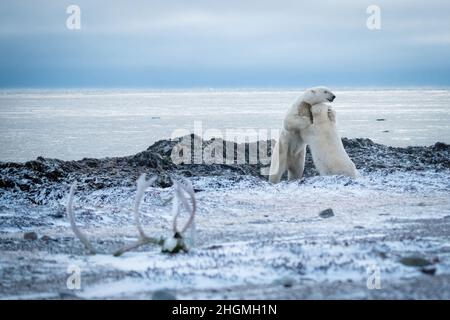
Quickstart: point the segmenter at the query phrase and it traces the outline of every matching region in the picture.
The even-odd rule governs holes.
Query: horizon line
[[[211,91],[228,90],[233,91],[258,90],[283,90],[288,91],[303,90],[311,87],[323,85],[324,84],[312,84],[309,86],[302,85],[298,86],[176,86],[172,87],[142,86],[70,86],[66,87],[54,86],[32,86],[0,87],[0,91],[32,91],[36,90],[63,91],[95,91],[102,90],[106,91],[119,90],[127,90],[134,91],[138,90],[161,91],[183,91],[187,90],[200,91]],[[446,84],[440,85],[370,85],[363,86],[339,85],[335,86],[328,84],[327,87],[331,87],[336,90],[417,90],[421,89],[436,90],[450,90],[450,85]]]

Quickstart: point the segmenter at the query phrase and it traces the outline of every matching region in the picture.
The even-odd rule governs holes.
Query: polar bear
[[[269,175],[269,181],[272,183],[278,183],[286,170],[288,170],[288,180],[300,179],[303,174],[306,151],[306,143],[302,136],[302,132],[313,123],[313,119],[311,111],[311,106],[317,104],[325,102],[331,102],[335,99],[335,95],[327,87],[315,87],[306,90],[294,103],[289,109],[283,121],[283,125],[279,139],[273,150]]]
[[[313,119],[313,123],[302,131],[302,139],[309,145],[315,166],[321,175],[343,175],[355,178],[358,174],[357,169],[345,150],[340,136],[339,136],[336,124],[336,115],[334,110],[328,105],[324,103],[320,103],[312,106],[311,111]]]

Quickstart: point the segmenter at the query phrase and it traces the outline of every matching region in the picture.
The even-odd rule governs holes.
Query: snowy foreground
[[[189,253],[172,255],[162,253],[159,247],[150,245],[114,258],[111,253],[123,244],[133,241],[138,234],[130,211],[136,190],[133,180],[104,183],[106,178],[93,184],[88,171],[81,176],[72,175],[69,164],[40,159],[46,166],[55,165],[60,172],[59,179],[39,178],[36,172],[48,170],[33,165],[1,164],[2,183],[0,191],[0,299],[101,299],[105,298],[146,299],[158,298],[197,299],[334,299],[339,298],[450,299],[450,191],[449,146],[444,144],[413,149],[393,149],[367,142],[348,140],[346,147],[363,176],[355,180],[344,177],[315,177],[309,158],[307,176],[302,181],[272,185],[259,176],[244,172],[237,174],[225,172],[199,175],[195,169],[190,179],[195,187],[198,204],[195,233],[190,232],[188,240],[196,244]],[[147,189],[142,206],[143,221],[147,234],[158,236],[170,235],[172,218],[170,200],[173,187],[165,185]],[[100,254],[89,255],[70,229],[64,210],[70,181],[81,181],[81,186],[75,196],[75,209],[78,223]],[[70,290],[66,283],[74,266],[81,270],[81,290]],[[370,289],[370,282],[379,272],[380,289]],[[334,215],[318,215],[322,210],[332,208]],[[186,176],[186,167],[171,170]],[[389,156],[393,160],[378,166],[373,166]],[[27,232],[36,232],[37,240],[31,235]],[[79,161],[79,171],[85,170]]]

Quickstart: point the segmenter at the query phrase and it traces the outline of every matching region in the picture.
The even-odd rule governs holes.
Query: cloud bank
[[[0,5],[0,87],[268,87],[291,87],[321,84],[337,86],[450,86],[450,3],[446,1],[379,1],[375,3],[357,0],[331,1],[250,0],[242,1],[91,1],[3,0]],[[66,7],[76,3],[81,9],[81,30],[67,30],[66,25]],[[371,3],[381,7],[381,30],[369,30],[366,26],[367,14],[366,9]]]

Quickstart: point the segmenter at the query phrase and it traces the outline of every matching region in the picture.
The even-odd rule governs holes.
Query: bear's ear
[[[316,92],[313,88],[311,91],[314,95]]]

